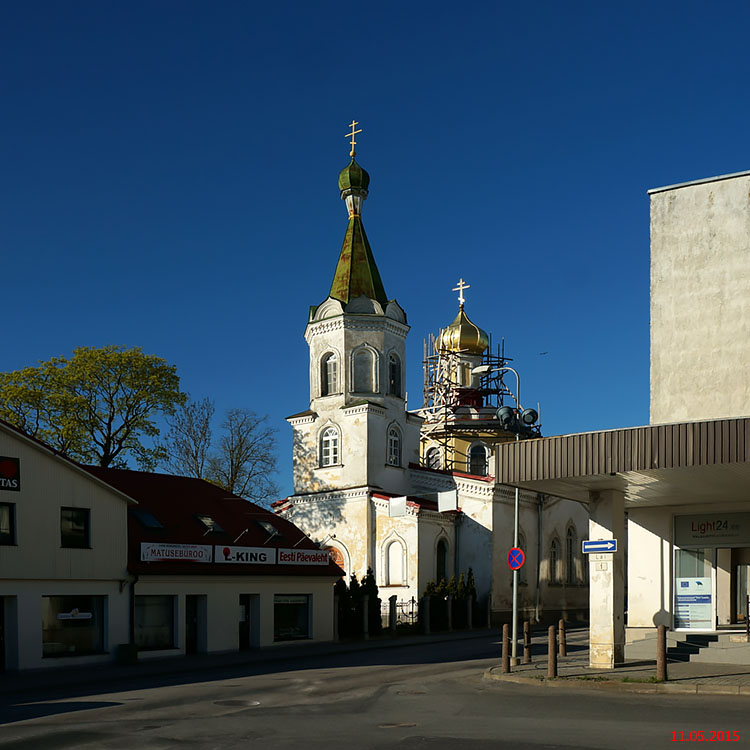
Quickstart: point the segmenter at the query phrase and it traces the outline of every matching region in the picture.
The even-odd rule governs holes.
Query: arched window
[[[353,388],[354,392],[363,393],[370,393],[374,392],[374,354],[368,349],[360,349],[353,354]]]
[[[401,437],[399,431],[393,426],[388,433],[387,459],[388,465],[401,466]]]
[[[559,580],[558,575],[560,552],[559,543],[557,539],[553,539],[550,546],[549,569],[549,582],[556,582]]]
[[[394,353],[389,354],[389,377],[388,394],[394,396],[401,397],[401,363],[399,357]]]
[[[386,577],[387,585],[402,585],[406,583],[405,579],[404,564],[404,548],[400,541],[393,540],[388,546],[386,550]]]
[[[447,567],[448,545],[444,539],[442,539],[437,543],[436,558],[436,583],[447,578]]]
[[[480,443],[471,447],[469,454],[469,473],[480,476],[487,476],[487,454],[486,447]]]
[[[575,531],[572,526],[567,528],[566,539],[566,582],[569,584],[573,584],[577,582],[576,559],[576,536]]]
[[[321,381],[321,396],[326,396],[334,394],[338,392],[338,364],[336,354],[329,352],[322,357],[321,364],[321,371],[320,375]]]
[[[320,464],[322,467],[331,466],[339,464],[339,435],[338,430],[334,427],[328,427],[323,432],[321,436],[320,449]]]
[[[425,460],[427,468],[436,469],[442,469],[442,461],[440,451],[440,449],[436,447],[432,447],[427,451]]]

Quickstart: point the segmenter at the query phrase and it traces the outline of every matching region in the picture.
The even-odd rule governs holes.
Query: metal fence
[[[396,600],[396,625],[414,625],[418,623],[418,601],[413,597],[409,600]],[[381,605],[381,618],[383,629],[389,628],[390,605],[389,601],[385,600]]]

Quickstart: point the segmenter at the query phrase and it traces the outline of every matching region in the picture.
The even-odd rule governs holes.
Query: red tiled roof
[[[138,501],[138,510],[147,509],[164,528],[146,528],[132,511],[128,518],[128,545],[129,571],[141,574],[294,575],[330,576],[339,577],[344,573],[331,562],[326,566],[250,564],[213,564],[189,562],[141,562],[140,547],[142,542],[177,544],[190,544],[311,550],[319,550],[318,546],[293,524],[268,510],[234,495],[206,481],[194,478],[121,469],[85,466],[86,471]],[[209,516],[221,527],[222,531],[210,531],[196,518],[198,514]],[[269,522],[280,534],[272,537],[257,521]]]

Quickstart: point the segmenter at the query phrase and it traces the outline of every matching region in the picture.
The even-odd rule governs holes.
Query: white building
[[[494,483],[492,447],[499,439],[511,439],[481,395],[480,378],[469,371],[486,359],[487,336],[466,318],[462,305],[456,321],[442,332],[442,350],[453,352],[460,361],[457,372],[447,376],[448,386],[464,393],[458,420],[471,421],[470,429],[448,439],[439,438],[433,413],[408,413],[405,401],[405,340],[409,329],[404,308],[387,296],[362,224],[361,211],[369,190],[369,174],[353,159],[339,176],[339,187],[350,216],[328,298],[310,310],[304,335],[309,346],[310,408],[288,418],[293,430],[294,495],[275,504],[276,512],[289,519],[327,548],[346,573],[361,578],[369,567],[374,571],[383,601],[394,595],[402,602],[420,598],[429,582],[473,572],[480,600],[500,619],[510,610],[510,574],[506,558],[512,543],[513,491]],[[586,607],[586,579],[576,541],[585,534],[586,511],[577,503],[522,493],[522,544],[529,546],[528,563],[522,575],[521,605],[527,615],[582,614]],[[425,416],[432,426],[428,436],[424,430]],[[448,461],[448,454],[461,456],[461,461]],[[473,336],[471,351],[464,345]],[[440,462],[434,461],[438,445]]]

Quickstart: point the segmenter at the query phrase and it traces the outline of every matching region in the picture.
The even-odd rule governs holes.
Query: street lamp
[[[494,368],[489,365],[480,365],[472,369],[472,375],[485,375],[491,372],[512,372],[516,378],[516,393],[510,392],[516,402],[516,408],[503,405],[496,410],[496,415],[504,430],[514,433],[516,442],[520,440],[522,435],[527,438],[534,434],[534,426],[538,419],[538,412],[532,408],[523,409],[520,402],[520,375],[514,368],[506,366]],[[519,662],[517,653],[518,633],[518,568],[514,568],[513,573],[512,598],[512,623],[511,664],[516,667]],[[519,489],[516,485],[514,504],[514,539],[513,546],[518,548],[519,540]]]

